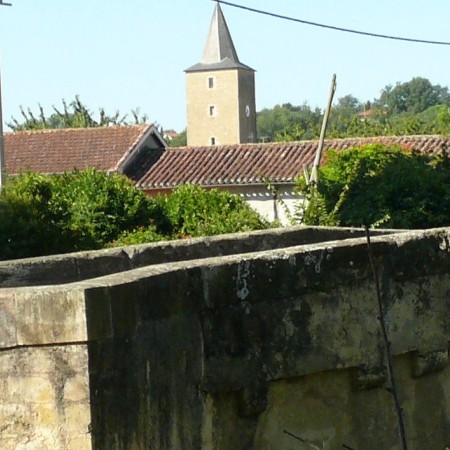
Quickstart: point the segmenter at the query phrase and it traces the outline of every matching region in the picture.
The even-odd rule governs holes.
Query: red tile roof
[[[117,170],[120,164],[135,147],[152,125],[135,125],[128,126],[68,129],[61,129],[5,133],[5,166],[7,174],[16,174],[27,170],[35,172],[48,173],[61,173],[89,167],[93,167],[99,170],[112,171]]]
[[[138,187],[145,189],[157,189],[172,188],[184,183],[192,183],[204,186],[212,186],[244,184],[262,184],[267,179],[274,183],[292,183],[297,176],[303,172],[303,164],[311,167],[318,144],[318,140],[283,143],[249,144],[224,146],[168,148],[160,158],[137,183]],[[387,137],[352,138],[325,140],[324,145],[324,151],[331,148],[341,150],[361,145],[372,143],[396,144],[409,151],[416,150],[426,154],[450,151],[450,138],[437,136],[393,136]]]

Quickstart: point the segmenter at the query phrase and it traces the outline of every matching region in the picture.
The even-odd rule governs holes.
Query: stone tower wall
[[[255,72],[250,70],[241,70],[239,73],[239,112],[240,134],[240,143],[246,143],[257,142],[256,115],[255,84]],[[246,111],[248,105],[248,116]]]
[[[187,140],[189,146],[206,146],[211,145],[211,138],[215,138],[215,145],[229,145],[249,142],[249,136],[253,135],[256,140],[256,120],[254,74],[253,70],[235,69],[223,70],[191,72],[187,73],[186,79],[187,117]],[[250,109],[250,116],[247,117],[245,109],[248,104]],[[209,87],[209,78],[213,79],[213,88]],[[214,113],[210,115],[210,107],[214,107]]]
[[[187,138],[189,146],[204,146],[211,145],[211,138],[215,138],[216,145],[236,144],[239,140],[238,103],[238,72],[234,69],[229,70],[197,72],[188,73],[186,77],[187,115],[188,119],[187,128]],[[213,78],[214,87],[209,89],[208,78]],[[210,115],[209,107],[214,107],[214,114]]]

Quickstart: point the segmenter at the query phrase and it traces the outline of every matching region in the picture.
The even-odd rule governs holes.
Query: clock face
[[[246,105],[245,109],[245,113],[248,118],[250,115],[250,109],[249,105]]]

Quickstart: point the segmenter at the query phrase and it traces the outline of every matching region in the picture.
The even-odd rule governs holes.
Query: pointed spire
[[[208,70],[238,68],[243,68],[253,70],[239,61],[226,21],[221,9],[219,1],[217,2],[214,11],[211,22],[210,27],[201,62],[187,69],[186,72],[204,70]]]
[[[204,64],[212,64],[219,63],[226,58],[235,63],[239,64],[239,60],[225,19],[219,3],[216,3],[216,5],[211,22],[210,28],[203,55],[202,62]]]

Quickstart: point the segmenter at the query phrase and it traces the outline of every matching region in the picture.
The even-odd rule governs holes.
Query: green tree
[[[8,181],[0,192],[0,260],[37,256],[121,245],[135,244],[182,237],[200,236],[266,228],[270,226],[238,196],[213,189],[208,191],[197,186],[185,185],[176,190],[171,195],[151,198],[135,188],[126,177],[116,174],[110,175],[90,169],[66,174],[51,176],[27,173]]]
[[[151,203],[149,198],[135,187],[128,178],[117,174],[109,175],[92,169],[66,174],[59,178],[63,198],[69,203],[67,214],[67,220],[64,224],[63,230],[65,235],[70,234],[74,250],[101,248],[111,241],[115,239],[123,232],[141,226],[148,226],[153,222],[162,223],[164,214],[161,210]]]
[[[177,188],[171,195],[161,195],[157,197],[157,203],[163,207],[171,224],[173,233],[178,237],[188,237],[203,236],[244,231],[248,231],[267,228],[270,224],[263,219],[241,198],[237,195],[215,189],[206,190],[196,185],[187,184]]]
[[[145,123],[148,121],[148,117],[140,113],[139,109],[135,109],[130,112],[133,118],[130,122],[127,114],[122,116],[117,110],[113,115],[106,114],[104,108],[100,108],[98,119],[94,119],[92,112],[83,104],[77,95],[74,100],[68,104],[64,99],[62,101],[63,109],[59,109],[53,106],[53,113],[47,116],[41,105],[38,105],[39,111],[37,115],[32,112],[30,108],[25,109],[20,106],[20,111],[23,118],[23,122],[19,122],[16,118],[12,117],[11,122],[5,124],[14,131],[35,130],[61,128],[79,128],[98,127],[116,125],[121,125]]]
[[[432,85],[429,80],[421,77],[413,77],[410,81],[402,83],[398,83],[394,86],[388,85],[382,90],[379,98],[375,102],[378,107],[387,109],[392,114],[400,114],[402,113],[417,114],[424,111],[429,108],[436,105],[450,105],[450,95],[447,87],[443,87],[439,85]]]
[[[450,134],[450,95],[447,87],[432,84],[428,79],[416,77],[405,83],[399,83],[394,87],[388,84],[381,92],[380,98],[370,102],[362,102],[351,94],[346,95],[338,99],[331,111],[327,131],[327,138],[363,137],[387,135],[422,134]],[[258,135],[263,141],[294,141],[308,139],[317,139],[320,134],[323,113],[319,108],[313,109],[306,104],[298,107],[288,103],[259,111],[257,119]],[[367,117],[358,117],[358,112],[370,109],[372,114]]]
[[[167,141],[169,146],[172,147],[179,147],[186,146],[187,144],[187,130],[185,129],[177,136],[172,139]]]
[[[49,202],[52,195],[53,187],[52,180],[42,176],[34,177],[28,174],[22,176],[20,180],[16,179],[13,185],[10,183],[3,187],[0,193],[0,259],[9,259],[50,254],[62,244],[59,238],[59,223],[65,213],[52,206]]]
[[[0,259],[18,258],[89,249],[101,248],[127,230],[132,230],[140,226],[148,227],[153,224],[163,228],[164,222],[169,226],[168,220],[164,221],[164,212],[146,196],[135,188],[126,177],[119,175],[110,175],[90,169],[58,176],[50,176],[28,173],[9,180],[0,193]]]
[[[341,115],[351,117],[355,115],[362,110],[362,104],[357,98],[350,94],[338,99],[337,103],[333,106],[332,111]]]
[[[264,109],[257,114],[257,126],[259,138],[265,141],[284,141],[289,140],[312,139],[316,137],[320,132],[320,121],[321,111],[317,108],[314,110],[306,103],[300,106],[294,106],[289,103],[281,105],[277,105],[270,109]]]
[[[204,236],[264,229],[274,225],[262,218],[237,195],[215,189],[208,190],[196,185],[186,184],[175,189],[171,194],[165,195],[161,194],[151,199],[152,206],[160,211],[159,215],[164,220],[158,222],[154,221],[150,227],[139,227],[132,231],[126,231],[113,242],[111,246],[136,244],[163,240]]]
[[[309,224],[317,224],[349,226],[370,226],[390,228],[426,228],[450,225],[450,165],[447,156],[436,157],[404,152],[398,147],[387,147],[377,144],[345,150],[340,152],[332,151],[327,154],[328,162],[319,170],[319,182],[317,186],[307,187],[300,179],[300,188],[310,201],[304,212],[303,220]]]

